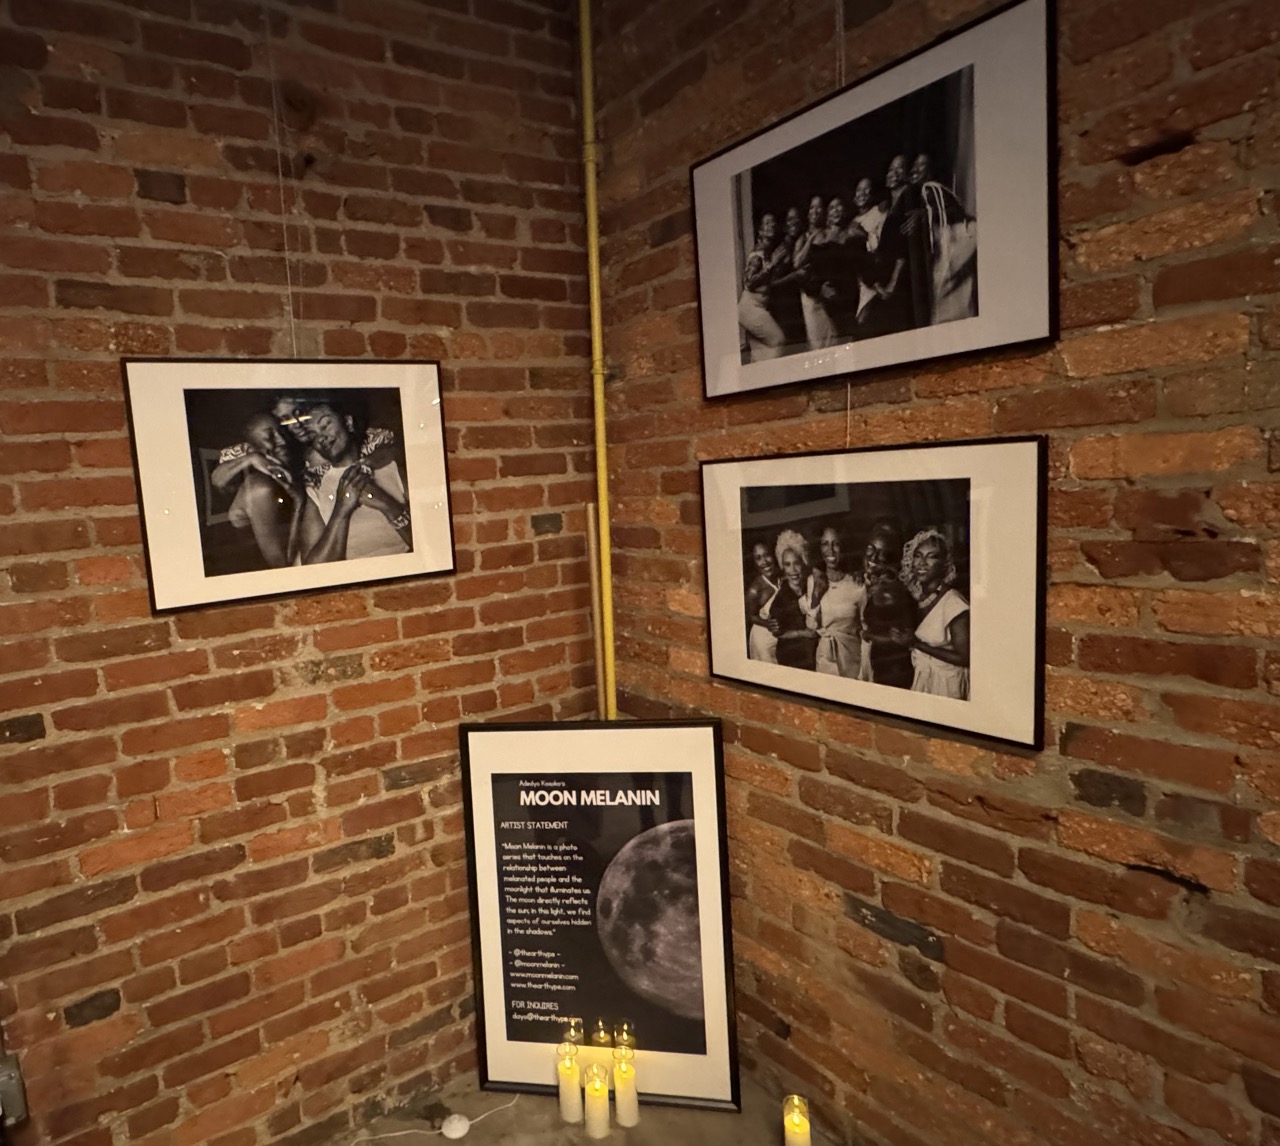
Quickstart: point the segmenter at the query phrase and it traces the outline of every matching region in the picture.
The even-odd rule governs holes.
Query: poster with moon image
[[[711,721],[466,726],[462,729],[464,792],[467,809],[482,1084],[497,1088],[549,1090],[554,1080],[554,1049],[571,1017],[612,1027],[625,1018],[636,1032],[638,1090],[649,1100],[738,1109],[727,891],[722,758],[719,723]]]
[[[494,775],[492,782],[507,1000],[507,1038],[516,1041],[555,1042],[568,1016],[630,1019],[643,1034],[646,1048],[696,1054],[705,1050],[692,782],[690,773],[634,773],[623,776],[581,773],[558,776]]]

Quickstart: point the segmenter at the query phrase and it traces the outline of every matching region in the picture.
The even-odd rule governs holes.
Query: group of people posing
[[[222,449],[209,479],[216,489],[235,492],[228,514],[233,527],[251,532],[264,567],[273,568],[410,552],[412,546],[410,517],[404,481],[401,446],[393,430],[366,426],[361,403],[320,391],[314,395],[273,395],[266,408],[251,414],[244,427],[242,441]]]
[[[758,219],[755,245],[747,257],[737,311],[746,361],[761,361],[805,350],[815,350],[976,314],[976,233],[971,216],[951,190],[932,178],[930,156],[919,153],[909,165],[905,155],[895,155],[888,164],[880,189],[869,176],[856,181],[851,210],[844,197],[811,196],[805,215],[799,206],[788,207],[781,221],[773,211],[765,211]]]
[[[810,541],[796,529],[783,529],[772,542],[756,541],[749,552],[753,571],[745,592],[748,656],[753,659],[962,700],[969,699],[969,603],[956,587],[957,571],[946,536],[932,527],[916,533],[904,546],[897,526],[883,520],[871,526],[860,568],[851,568],[843,530],[832,524],[822,529],[817,539],[818,560],[811,560]]]

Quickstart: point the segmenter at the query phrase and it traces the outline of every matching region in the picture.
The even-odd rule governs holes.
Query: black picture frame
[[[1018,748],[1043,748],[1047,438],[1026,436],[704,462],[701,466],[705,538],[711,676],[826,702]]]
[[[717,720],[684,721],[463,724],[460,741],[474,957],[479,1075],[484,1089],[553,1093],[556,1088],[556,1048],[568,1017],[613,1024],[625,1018],[635,1024],[637,1083],[642,1102],[740,1111],[721,727]]]
[[[716,153],[691,167],[705,395],[717,398],[967,352],[1052,339],[1058,332],[1053,34],[1051,0],[1018,0]],[[766,214],[774,219],[777,243],[762,236]],[[786,230],[792,212],[799,213],[799,232]],[[843,219],[831,214],[836,199],[843,204]],[[897,187],[898,159],[906,181]]]
[[[122,365],[153,610],[158,612],[414,576],[451,573],[455,568],[439,364],[433,361],[251,360],[124,358]],[[337,506],[355,505],[349,514]]]

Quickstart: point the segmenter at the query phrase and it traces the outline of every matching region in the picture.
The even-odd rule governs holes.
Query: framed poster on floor
[[[464,725],[460,731],[474,948],[480,1079],[485,1088],[553,1093],[557,1085],[556,1050],[572,1018],[609,1033],[627,1024],[634,1037],[637,1087],[644,1101],[740,1110],[734,1014],[721,730],[718,721]]]
[[[1039,750],[1043,745],[1043,672],[1046,438],[1030,437],[883,447],[791,456],[705,462],[702,467],[712,675]]]

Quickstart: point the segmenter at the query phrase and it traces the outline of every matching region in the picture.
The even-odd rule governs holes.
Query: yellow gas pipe
[[[596,473],[597,491],[599,614],[596,620],[599,637],[597,645],[602,663],[597,664],[598,679],[602,673],[603,717],[609,721],[617,718],[611,566],[611,550],[604,387],[605,375],[601,305],[596,141],[595,137],[592,47],[589,0],[579,0],[581,77],[581,110],[583,129],[583,159],[586,218]]]

